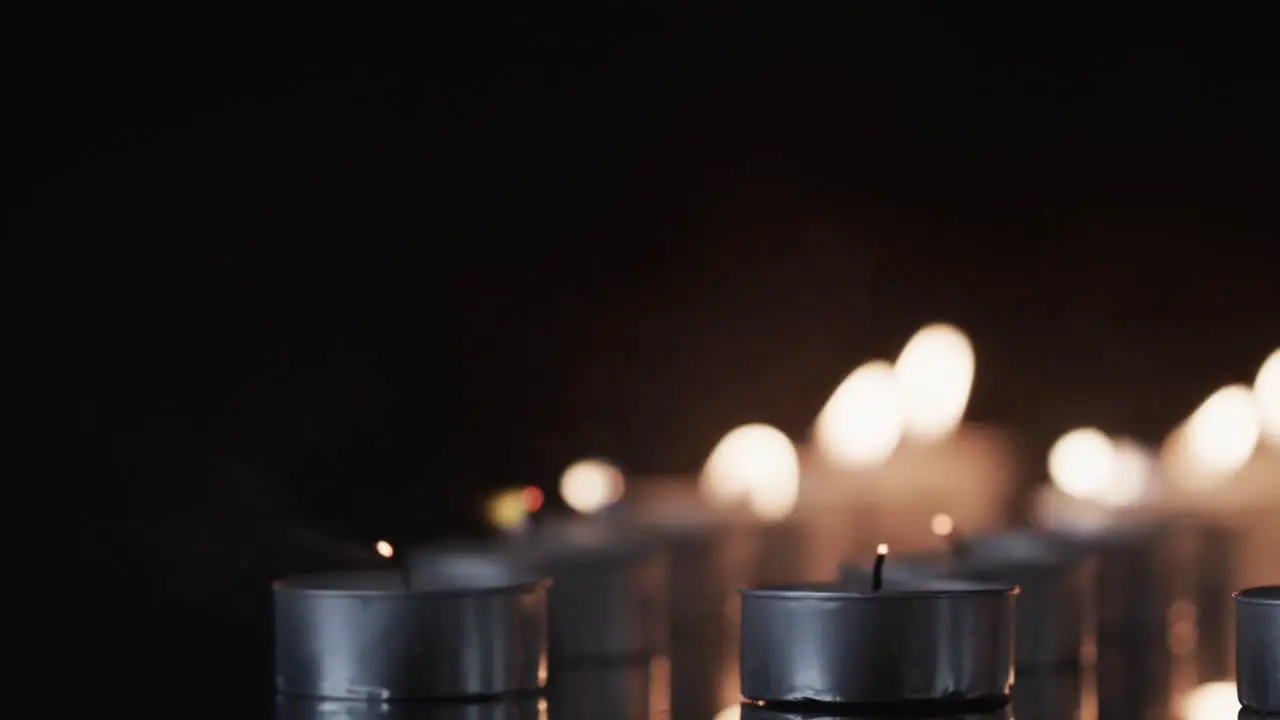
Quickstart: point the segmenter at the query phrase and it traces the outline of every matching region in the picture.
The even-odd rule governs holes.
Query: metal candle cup
[[[1079,663],[1081,643],[1084,633],[1083,606],[1091,586],[1093,562],[1088,550],[1068,536],[1031,529],[1016,529],[999,533],[968,538],[955,538],[951,552],[899,557],[887,567],[885,576],[892,582],[907,583],[935,578],[962,579],[1018,586],[1015,663],[1018,668],[1037,669],[1075,666]],[[865,574],[854,567],[842,570],[852,582],[867,582]]]
[[[1265,714],[1280,714],[1280,585],[1245,589],[1234,594],[1236,614],[1236,665],[1238,698],[1242,705]]]
[[[283,693],[313,697],[374,700],[460,698],[539,690],[545,681],[545,667],[548,582],[492,555],[472,553],[440,553],[415,559],[407,586],[404,573],[394,570],[336,572],[287,578],[274,583],[276,687]]]
[[[768,703],[835,703],[855,705],[885,705],[905,703],[1001,703],[1007,698],[1013,677],[1013,652],[1016,586],[938,578],[897,586],[889,579],[878,592],[844,583],[792,585],[742,590],[741,643],[741,692],[746,699]]]

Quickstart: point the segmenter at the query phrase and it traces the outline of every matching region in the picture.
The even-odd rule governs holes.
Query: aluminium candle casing
[[[1015,602],[1018,589],[1009,585],[938,579],[896,587],[888,581],[879,593],[846,583],[792,585],[744,589],[742,593],[740,669],[742,695],[752,701],[837,703],[873,705],[925,701],[990,701],[1008,697],[1013,675]]]
[[[403,574],[394,570],[344,571],[286,578],[273,584],[276,686],[284,694],[324,698],[375,700],[460,698],[539,690],[545,682],[546,669],[548,582],[497,557],[471,553],[441,553],[415,558],[408,585]]]
[[[1086,634],[1085,605],[1091,596],[1096,561],[1089,550],[1069,536],[1032,529],[1014,529],[965,539],[948,552],[916,555],[891,559],[884,571],[888,581],[906,584],[938,578],[962,579],[995,584],[1015,585],[1019,588],[1015,638],[1015,666],[1028,669],[1073,668],[1079,663],[1082,640]],[[865,583],[870,576],[860,569],[847,566],[841,570],[851,580]]]
[[[1264,714],[1280,714],[1280,585],[1246,589],[1234,594],[1236,617],[1236,666],[1238,699],[1243,706]]]

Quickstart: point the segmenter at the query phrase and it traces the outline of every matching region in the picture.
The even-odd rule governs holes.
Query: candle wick
[[[883,583],[883,572],[885,561],[887,556],[887,552],[878,552],[873,568],[872,579],[872,592],[878,592],[882,589]]]

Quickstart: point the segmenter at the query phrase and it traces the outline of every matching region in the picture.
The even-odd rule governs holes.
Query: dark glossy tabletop
[[[601,664],[559,673],[542,697],[448,702],[369,703],[280,697],[274,702],[277,720],[410,720],[522,720],[527,719],[568,720],[735,720],[790,720],[830,718],[946,718],[980,720],[1162,720],[1178,717],[1178,698],[1205,679],[1198,677],[1194,653],[1174,658],[1157,643],[1119,637],[1099,644],[1096,661],[1083,668],[1033,672],[1022,669],[1017,675],[1013,700],[1007,708],[969,710],[953,708],[935,711],[902,713],[880,708],[873,712],[843,708],[743,706],[736,711],[736,667],[732,659],[716,660],[687,653],[659,657],[649,662]],[[1184,720],[1216,720],[1211,717],[1197,717]]]

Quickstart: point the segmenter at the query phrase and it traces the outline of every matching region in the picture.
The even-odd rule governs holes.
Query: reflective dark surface
[[[584,665],[554,675],[544,696],[429,703],[370,703],[278,697],[274,713],[277,720],[734,720],[822,720],[826,718],[913,718],[917,720],[1227,720],[1233,717],[1261,717],[1245,713],[1229,699],[1191,716],[1180,714],[1181,699],[1197,685],[1213,679],[1197,677],[1199,663],[1194,649],[1174,656],[1163,643],[1152,644],[1137,633],[1129,638],[1102,638],[1095,649],[1097,661],[1075,669],[1018,673],[1009,705],[1003,708],[951,708],[935,711],[900,712],[883,708],[860,710],[834,706],[762,706],[738,704],[736,659],[703,652],[679,659],[662,656],[647,661]],[[701,672],[682,679],[673,669],[682,662],[684,667],[701,667]]]

